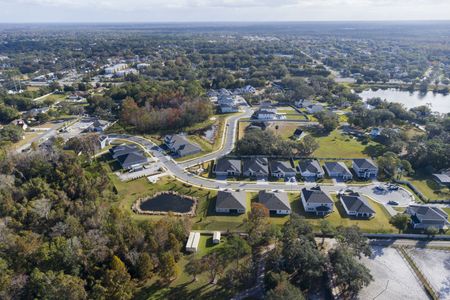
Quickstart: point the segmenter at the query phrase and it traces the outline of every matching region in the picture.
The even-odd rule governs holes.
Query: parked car
[[[400,204],[396,201],[392,201],[392,200],[387,203],[390,205],[394,205],[395,206]]]
[[[392,191],[396,191],[399,190],[399,186],[392,184],[388,186],[388,189]]]

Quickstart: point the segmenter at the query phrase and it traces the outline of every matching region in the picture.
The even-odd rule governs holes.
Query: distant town
[[[348,24],[315,26],[301,23],[280,30],[276,25],[224,25],[220,30],[199,26],[186,31],[169,24],[162,27],[148,24],[117,24],[117,30],[104,25],[93,25],[78,35],[78,25],[24,30],[0,24],[0,275],[0,299],[175,299],[354,299],[448,299],[450,235],[450,98],[449,23],[443,22],[430,27],[420,23],[395,29],[383,23],[354,23],[358,31],[342,30]]]

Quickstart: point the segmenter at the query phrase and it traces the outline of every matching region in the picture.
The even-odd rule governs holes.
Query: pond
[[[379,97],[386,100],[390,102],[395,102],[404,104],[406,108],[411,108],[423,105],[429,105],[432,110],[441,113],[450,113],[450,95],[446,95],[439,93],[428,92],[426,93],[422,93],[418,91],[412,92],[395,89],[389,89],[381,90],[383,89],[373,90],[369,89],[357,94],[363,98],[364,102],[365,101],[370,98]]]
[[[195,204],[195,199],[187,196],[180,195],[176,193],[169,192],[157,193],[154,197],[148,199],[142,200],[139,207],[141,211],[146,212],[153,212],[151,211],[160,212],[169,212],[169,211],[177,213],[189,213],[192,209]]]

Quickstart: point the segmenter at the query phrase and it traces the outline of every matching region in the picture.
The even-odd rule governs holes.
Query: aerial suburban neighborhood
[[[450,299],[450,45],[450,22],[391,22],[183,23],[139,23],[133,23],[0,24],[0,299],[441,299]],[[180,9],[181,3],[168,2],[164,9]],[[227,11],[235,2],[215,4]],[[138,2],[130,0],[130,7],[120,10],[125,15]],[[250,5],[258,11],[265,3]]]

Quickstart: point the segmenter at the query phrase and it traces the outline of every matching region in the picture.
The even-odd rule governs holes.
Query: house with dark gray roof
[[[440,208],[431,206],[419,205],[412,205],[407,208],[406,213],[411,216],[411,224],[414,229],[425,229],[433,227],[437,229],[447,229],[449,224],[448,218],[448,214]]]
[[[142,152],[138,151],[137,152],[133,152],[119,156],[117,158],[118,163],[119,162],[123,169],[136,171],[137,170],[142,169],[143,165],[147,163],[148,159]]]
[[[303,130],[299,128],[297,128],[294,132],[292,136],[293,139],[295,140],[299,140],[303,135]]]
[[[319,186],[315,187],[309,189],[304,187],[301,191],[301,199],[305,212],[309,213],[313,213],[319,216],[324,216],[328,214],[333,212],[334,202],[326,193],[322,191]]]
[[[248,158],[243,160],[243,175],[246,177],[251,177],[262,178],[266,179],[268,177],[269,173],[268,159],[266,158]]]
[[[147,162],[148,164],[148,159],[140,148],[136,145],[123,144],[121,145],[115,146],[109,150],[112,157],[114,159],[120,164],[122,168],[126,170],[135,171],[141,169]]]
[[[231,159],[223,157],[216,161],[213,171],[218,177],[239,176],[241,176],[242,172],[241,160],[237,159]]]
[[[353,176],[351,172],[346,165],[342,162],[327,162],[324,164],[324,168],[327,172],[330,177],[345,180],[350,180],[354,177]]]
[[[343,194],[339,196],[339,197],[344,209],[349,216],[359,217],[366,218],[372,218],[375,214],[375,210],[371,206],[368,201],[357,193],[353,193]]]
[[[443,186],[450,186],[450,169],[446,170],[442,170],[440,173],[436,173],[432,174],[433,179],[439,184]]]
[[[366,158],[362,159],[354,159],[352,163],[352,167],[358,177],[361,178],[365,179],[376,178],[378,173],[378,168],[376,164],[370,159],[364,159]]]
[[[178,157],[182,157],[199,153],[203,150],[198,146],[189,141],[184,135],[177,134],[175,135],[166,135],[164,139],[164,142],[167,147],[172,153],[174,156]]]
[[[291,162],[289,161],[271,160],[269,164],[270,168],[270,172],[271,176],[278,178],[288,178],[295,177],[296,175],[296,171]]]
[[[270,214],[283,215],[287,215],[291,213],[291,207],[288,198],[287,193],[283,192],[267,191],[260,191],[258,195],[258,202],[262,204],[269,210]]]
[[[215,209],[217,213],[234,213],[240,214],[245,213],[246,209],[247,199],[245,191],[219,191],[217,195]]]
[[[117,157],[127,154],[140,151],[137,145],[122,144],[124,145],[119,145],[112,148],[109,151],[113,159],[117,159]]]
[[[323,178],[325,173],[323,169],[320,165],[318,161],[313,159],[306,159],[304,160],[300,160],[298,168],[302,177],[306,178],[307,179],[312,179]]]

